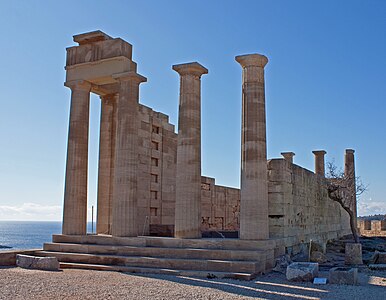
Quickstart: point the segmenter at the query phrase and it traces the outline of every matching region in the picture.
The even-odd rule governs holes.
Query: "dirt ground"
[[[212,299],[345,299],[386,299],[386,272],[377,272],[364,269],[359,273],[359,285],[355,286],[335,285],[331,284],[323,285],[315,285],[311,283],[294,283],[286,280],[285,275],[273,272],[266,275],[262,275],[251,281],[242,281],[226,279],[209,279],[160,275],[145,275],[83,270],[67,270],[56,272],[29,270],[14,267],[10,268],[2,267],[0,271],[0,299]],[[322,272],[319,277],[327,274]]]

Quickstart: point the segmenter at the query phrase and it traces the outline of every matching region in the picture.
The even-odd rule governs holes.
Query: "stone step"
[[[215,271],[224,272],[257,274],[265,271],[266,267],[265,262],[263,263],[252,261],[240,261],[193,259],[169,258],[158,258],[142,256],[130,256],[108,255],[61,252],[39,251],[34,254],[38,256],[50,256],[57,257],[60,262],[79,263],[105,265],[139,267],[162,268],[180,270],[189,270],[215,272]]]
[[[45,243],[43,249],[44,251],[65,252],[75,253],[98,254],[103,254],[125,256],[147,256],[165,258],[170,257],[174,258],[197,259],[235,260],[244,261],[253,261],[262,262],[266,260],[266,252],[259,250],[230,250],[208,249],[175,248],[146,247],[126,246],[99,245],[87,244],[54,243]]]
[[[214,238],[208,239],[204,238],[200,239],[183,239],[163,237],[152,237],[148,236],[134,237],[115,237],[107,235],[84,235],[80,236],[72,235],[53,235],[53,243],[60,243],[83,244],[113,245],[128,246],[175,248],[184,248],[207,249],[247,250],[273,250],[276,246],[277,241],[275,239],[263,240],[251,240],[229,239],[218,239]]]
[[[59,264],[61,269],[84,269],[88,270],[109,271],[113,271],[131,273],[154,274],[161,274],[179,276],[186,276],[206,278],[229,278],[243,280],[250,280],[254,279],[257,275],[250,273],[243,273],[221,272],[214,272],[191,270],[179,270],[158,268],[136,267],[121,266],[103,265],[90,264],[74,263],[67,263],[63,262]]]

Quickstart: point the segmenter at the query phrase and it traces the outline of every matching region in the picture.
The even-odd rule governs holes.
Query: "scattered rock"
[[[334,284],[339,284],[356,285],[358,281],[358,269],[356,268],[352,268],[336,267],[338,268],[334,268],[330,269],[329,274],[329,283]]]
[[[307,262],[309,261],[309,257],[308,254],[303,253],[299,253],[295,255],[292,258],[293,261],[296,262]]]
[[[318,251],[315,251],[311,253],[310,261],[319,263],[321,264],[327,262],[327,257],[322,252]]]
[[[288,254],[281,256],[277,258],[276,257],[275,266],[272,270],[280,273],[285,274],[288,266],[293,262]]]
[[[316,243],[318,242],[311,241],[311,253],[316,251],[318,252],[325,253],[326,251],[326,245],[321,243]]]
[[[379,256],[379,252],[377,251],[375,251],[371,257],[367,260],[366,261],[367,264],[376,264],[378,260]]]
[[[290,264],[287,268],[286,272],[286,276],[287,280],[294,281],[312,281],[318,274],[318,263],[295,262],[295,263]]]
[[[59,263],[57,258],[55,257],[39,257],[27,255],[23,255],[19,254],[16,257],[16,265],[22,268],[30,269],[34,269],[47,270],[55,271],[59,270]]]
[[[378,258],[376,262],[374,263],[381,264],[386,264],[386,252],[378,252]]]
[[[369,268],[372,270],[386,270],[386,264],[371,264],[370,263]]]

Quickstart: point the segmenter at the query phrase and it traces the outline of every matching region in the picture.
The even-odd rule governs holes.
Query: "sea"
[[[31,249],[42,249],[43,243],[52,241],[52,235],[61,233],[62,222],[28,221],[0,221],[0,251],[10,250]],[[88,232],[92,232],[93,227],[90,221],[88,224]],[[94,231],[95,229],[95,223],[94,225]]]

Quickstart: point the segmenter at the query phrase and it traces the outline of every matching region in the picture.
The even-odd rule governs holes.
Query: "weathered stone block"
[[[376,263],[379,264],[386,264],[386,252],[380,252],[379,251],[378,256]]]
[[[310,260],[313,262],[321,263],[325,263],[327,260],[327,258],[322,252],[318,251],[313,251],[311,254]]]
[[[345,264],[348,265],[354,265],[363,264],[362,257],[362,245],[359,243],[347,243],[345,246]]]
[[[298,262],[290,264],[287,268],[286,275],[287,280],[294,281],[312,281],[318,274],[318,263]]]
[[[338,267],[330,269],[329,274],[329,283],[334,284],[339,284],[356,285],[358,280],[358,269],[356,268],[351,268]]]
[[[18,267],[30,269],[50,270],[51,271],[59,270],[59,263],[57,258],[55,257],[35,257],[37,256],[24,255],[18,254],[16,257],[16,264]]]
[[[375,270],[383,271],[386,270],[386,264],[370,264],[369,267],[370,269]]]

